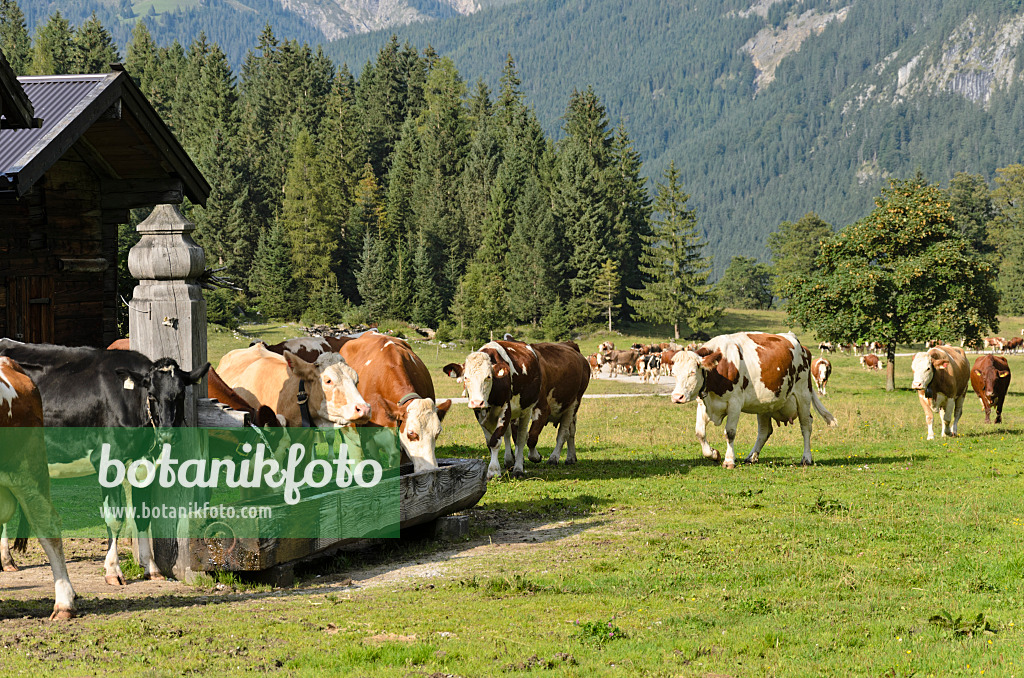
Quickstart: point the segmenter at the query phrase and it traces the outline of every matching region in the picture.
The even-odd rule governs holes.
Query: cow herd
[[[7,433],[24,428],[19,454],[0,455],[0,522],[8,522],[19,504],[49,557],[55,583],[54,619],[73,617],[75,595],[64,563],[58,519],[49,498],[49,478],[95,474],[97,449],[78,459],[42,443],[41,427],[161,428],[183,426],[185,390],[208,376],[208,396],[247,413],[259,427],[387,426],[397,430],[402,454],[416,472],[437,468],[436,443],[452,400],[437,401],[429,370],[404,339],[369,331],[356,337],[294,339],[271,346],[259,342],[227,353],[214,371],[208,364],[187,372],[167,357],[153,361],[129,348],[124,340],[104,349],[0,341],[0,425]],[[558,464],[564,447],[566,464],[576,463],[577,414],[591,379],[607,364],[612,375],[636,372],[645,380],[668,373],[674,377],[672,403],[697,402],[695,430],[703,456],[734,469],[737,423],[742,412],[757,415],[757,436],[745,461],[753,464],[776,426],[799,423],[803,439],[802,465],[813,464],[811,449],[812,419],[816,413],[831,428],[838,422],[822,402],[833,367],[823,355],[815,360],[794,334],[742,332],[714,337],[700,345],[635,345],[623,351],[606,342],[586,358],[574,342],[528,344],[511,338],[489,342],[441,371],[462,384],[468,405],[481,428],[490,457],[487,479],[500,475],[499,451],[504,450],[504,464],[512,476],[524,476],[524,455],[536,463],[543,459],[536,449],[541,430],[549,424],[558,428],[549,463]],[[992,409],[999,424],[1011,371],[1004,356],[985,354],[969,366],[963,349],[939,344],[913,356],[913,383],[925,413],[929,439],[934,438],[933,413],[940,413],[943,436],[955,436],[968,387],[975,389],[989,422]],[[107,521],[106,582],[125,585],[116,552],[117,519]],[[137,521],[140,563],[147,578],[160,578],[146,538],[148,526]],[[725,458],[707,442],[707,424],[725,425]],[[104,506],[126,503],[122,488],[103,489]],[[5,530],[0,546],[4,569],[15,569]],[[124,450],[123,455],[152,456],[153,450]]]

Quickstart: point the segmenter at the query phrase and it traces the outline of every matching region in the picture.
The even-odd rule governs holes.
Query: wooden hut
[[[108,74],[14,77],[5,61],[0,69],[4,121],[0,133],[0,335],[27,342],[50,342],[59,344],[105,346],[117,338],[117,227],[128,222],[129,209],[181,203],[184,198],[204,205],[211,189],[191,159],[123,68],[117,65]]]

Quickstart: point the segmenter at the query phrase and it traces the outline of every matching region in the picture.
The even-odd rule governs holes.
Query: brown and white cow
[[[881,370],[883,367],[881,360],[878,356],[872,353],[861,357],[859,362],[864,368],[872,370]]]
[[[598,345],[597,351],[600,353],[607,351],[614,350],[615,347],[613,341],[605,341]],[[1024,332],[1024,330],[1021,331]]]
[[[597,378],[600,376],[601,369],[604,363],[602,353],[594,353],[587,357],[591,372],[591,378]]]
[[[43,408],[39,390],[15,361],[7,357],[0,357],[0,425],[4,438],[0,445],[4,452],[0,457],[0,523],[5,523],[12,518],[16,505],[20,505],[33,531],[37,535],[50,564],[55,586],[55,603],[50,619],[70,619],[75,613],[75,593],[69,578],[62,546],[60,519],[50,500],[50,487],[46,446],[43,437]]]
[[[283,416],[288,427],[302,427],[302,416],[298,400],[300,380],[308,395],[308,406],[312,425],[318,428],[368,422],[371,415],[371,408],[357,389],[358,376],[339,354],[331,353],[322,355],[312,364],[286,351],[283,357],[269,351],[261,343],[247,348],[231,351],[222,358],[218,371],[223,380],[240,396],[255,408],[266,404],[278,415]]]
[[[253,341],[250,346],[262,343],[269,351],[283,356],[287,350],[307,362],[315,362],[320,355],[339,352],[342,346],[353,338],[344,336],[340,338],[320,336],[314,337],[300,337],[284,340],[276,344],[269,345],[259,340]]]
[[[1006,342],[1005,338],[997,337],[989,337],[984,339],[984,347],[994,353],[997,349],[1001,351]]]
[[[917,352],[912,360],[913,379],[911,388],[918,391],[919,398],[925,413],[928,434],[927,439],[934,440],[933,425],[933,412],[939,412],[943,423],[942,436],[956,436],[959,419],[962,413],[963,405],[970,382],[970,368],[963,350],[957,347],[939,346],[924,352]]]
[[[428,369],[404,340],[375,332],[367,332],[359,337],[345,343],[340,352],[347,362],[358,374],[360,392],[369,404],[372,413],[368,423],[375,426],[397,427],[402,450],[412,463],[416,472],[437,468],[436,453],[436,441],[442,429],[442,422],[451,404],[451,399],[435,403],[435,391]]]
[[[659,377],[662,364],[662,357],[660,353],[652,353],[642,356],[637,360],[636,367],[637,372],[643,383],[647,383]]]
[[[541,398],[542,376],[539,358],[526,344],[520,342],[492,341],[467,356],[463,364],[451,363],[442,368],[445,374],[462,382],[468,396],[468,406],[473,411],[484,433],[491,458],[487,473],[488,480],[501,474],[498,456],[501,440],[505,441],[505,465],[512,468],[512,475],[523,477],[523,450],[528,438],[534,409]],[[511,441],[513,421],[517,423],[515,440]]]
[[[535,409],[527,443],[531,462],[538,463],[542,460],[536,449],[539,434],[546,424],[557,426],[556,440],[553,451],[548,460],[549,464],[557,465],[562,447],[566,446],[566,464],[573,464],[577,461],[575,443],[578,410],[590,379],[588,367],[577,345],[572,341],[556,343],[543,343],[533,344],[527,347],[538,357],[542,378],[542,394]]]
[[[992,408],[996,410],[995,423],[1001,423],[1001,412],[1011,378],[1011,373],[1007,360],[1003,356],[983,355],[976,359],[971,372],[970,380],[973,388],[980,400],[985,413],[985,423],[990,423],[990,412]]]
[[[813,361],[811,367],[811,373],[818,393],[823,396],[827,395],[826,388],[832,369],[831,362],[824,358],[818,358]]]
[[[799,419],[804,442],[802,465],[813,464],[810,442],[812,427],[812,409],[818,412],[832,428],[837,425],[836,419],[823,405],[810,385],[811,355],[792,333],[776,334],[741,332],[712,338],[695,352],[687,351],[676,354],[673,360],[673,372],[676,382],[671,398],[674,403],[683,403],[697,399],[696,432],[704,457],[719,460],[719,453],[707,443],[706,428],[708,421],[720,426],[725,421],[727,448],[723,467],[735,468],[734,443],[740,412],[755,413],[758,419],[758,436],[745,462],[755,463],[763,446],[773,432],[773,420],[786,425]]]

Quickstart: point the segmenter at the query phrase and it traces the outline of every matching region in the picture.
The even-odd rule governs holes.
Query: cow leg
[[[707,425],[710,421],[703,401],[698,399],[697,404],[696,423],[695,428],[697,437],[700,444],[703,457],[718,461],[720,457],[719,452],[708,444],[706,436],[706,431]]]
[[[797,402],[798,415],[804,444],[804,449],[801,462],[801,466],[809,466],[813,465],[811,446],[812,420],[810,404],[807,399],[803,399],[798,397]]]
[[[538,403],[538,406],[533,408],[530,417],[531,422],[529,434],[526,443],[529,452],[528,457],[532,463],[541,463],[542,457],[536,450],[540,434],[547,423],[549,411]]]
[[[515,442],[515,464],[512,470],[513,477],[521,478],[525,478],[524,463],[524,450],[529,436],[531,419],[534,408],[529,408],[524,410],[518,421],[517,435]]]
[[[997,424],[1001,423],[1001,412],[1003,404],[1004,397],[997,397],[993,404],[996,408],[996,412],[995,423]],[[986,412],[986,423],[988,423],[988,412]]]
[[[934,440],[933,423],[933,412],[928,399],[923,394],[919,392],[919,399],[924,411],[927,428],[927,440]]]
[[[985,398],[979,398],[984,411],[985,417],[985,423],[987,424],[991,423],[990,418],[990,410],[991,408],[990,403],[987,402]],[[998,412],[996,416],[998,417]],[[998,418],[997,422],[998,424]]]
[[[47,477],[45,486],[41,486],[28,493],[20,488],[10,488],[22,507],[25,518],[38,538],[50,564],[55,587],[55,603],[50,619],[65,620],[72,618],[75,612],[75,593],[69,578],[61,540],[60,519],[49,498]]]
[[[496,430],[488,430],[486,425],[488,414],[484,409],[476,413],[478,421],[485,435],[485,439],[488,447],[491,454],[491,458],[486,477],[487,481],[501,475],[501,467],[498,460],[498,452],[500,448],[500,444],[501,436],[495,437]],[[504,416],[504,410],[499,421],[499,425]]]
[[[8,530],[10,523],[4,523],[2,530],[2,534],[0,534],[0,561],[3,571],[8,572],[20,571],[14,560],[11,551],[8,536]]]
[[[725,457],[723,461],[723,467],[729,469],[735,468],[735,453],[734,444],[739,417],[742,405],[736,398],[736,406],[732,406],[732,401],[730,404],[725,423],[725,427],[727,442],[727,449]]]
[[[953,404],[953,416],[951,428],[951,437],[958,437],[958,422],[962,415],[963,406],[965,401],[966,395],[962,395],[961,397],[957,398]],[[947,402],[947,407],[949,406]]]
[[[107,552],[104,560],[105,580],[108,585],[121,586],[126,585],[126,580],[119,566],[116,541],[116,536],[122,524],[123,516],[119,512],[125,508],[124,491],[120,492],[120,501],[116,500],[119,488],[112,488],[111,493],[104,493],[103,507],[108,537]]]
[[[567,445],[566,465],[576,464],[575,436],[577,423],[578,402],[574,406],[567,408],[559,424],[555,448],[549,459],[549,464],[558,464],[560,453],[563,443]]]
[[[757,414],[758,432],[753,448],[744,461],[749,464],[756,463],[759,457],[759,452],[773,433],[773,424],[771,414]]]

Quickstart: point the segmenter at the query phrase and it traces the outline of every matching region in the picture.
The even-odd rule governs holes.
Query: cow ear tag
[[[126,377],[122,387],[126,390],[134,390],[135,386],[135,382],[130,377]]]

